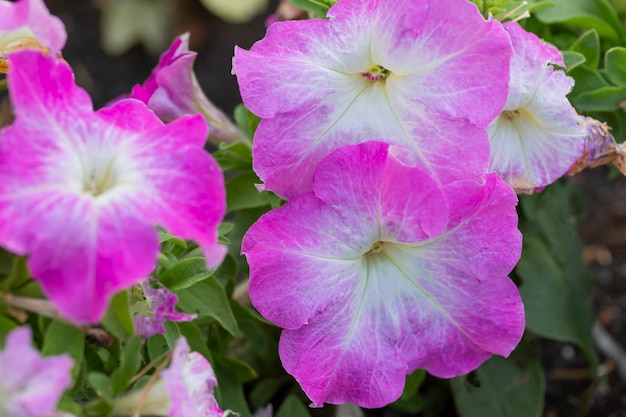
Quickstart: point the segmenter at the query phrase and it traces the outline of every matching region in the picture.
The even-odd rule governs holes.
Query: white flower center
[[[91,167],[86,169],[83,178],[83,191],[92,195],[95,196],[101,195],[115,187],[115,186],[119,181],[119,171],[116,166],[116,159],[112,158],[104,164],[95,164]]]
[[[379,81],[384,81],[392,72],[381,65],[373,65],[368,71],[361,73],[362,76],[367,78],[373,82]]]

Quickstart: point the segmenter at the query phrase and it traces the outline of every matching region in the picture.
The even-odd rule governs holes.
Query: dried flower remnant
[[[78,323],[95,323],[101,319],[114,292],[131,287],[145,279],[155,267],[159,250],[159,241],[154,226],[159,225],[180,237],[197,240],[210,267],[218,266],[227,249],[217,242],[217,228],[225,212],[225,195],[223,175],[214,159],[203,149],[208,128],[202,117],[183,117],[165,125],[139,100],[127,99],[95,112],[87,93],[75,85],[72,72],[67,63],[39,52],[25,50],[10,54],[9,63],[15,70],[8,74],[9,90],[16,117],[14,123],[0,131],[0,245],[17,254],[28,256],[28,268],[48,298],[66,318]]]
[[[12,2],[5,0],[0,0],[0,74],[8,73],[8,62],[6,57],[10,52],[22,49],[36,49],[46,52],[51,51],[56,54],[61,51],[65,43],[67,35],[63,24],[60,19],[50,14],[42,0],[20,0],[16,2]]]
[[[562,55],[555,47],[546,44],[535,35],[524,30],[517,22],[507,22],[503,25],[511,37],[514,52],[511,61],[510,88],[507,102],[501,114],[488,128],[491,148],[490,169],[496,172],[520,194],[532,193],[543,188],[567,173],[584,150],[586,133],[586,128],[566,97],[574,84],[574,80],[561,71],[555,71],[551,63],[564,67]]]
[[[463,0],[341,0],[328,10],[328,19],[276,22],[269,27],[266,36],[248,51],[236,47],[233,65],[244,103],[251,111],[263,118],[255,134],[254,167],[266,188],[286,198],[310,191],[313,171],[323,157],[339,147],[375,139],[412,149],[414,157],[442,184],[461,179],[480,179],[487,169],[489,146],[484,128],[499,114],[506,100],[509,79],[510,41],[499,22],[483,19],[475,5]]]
[[[56,411],[57,405],[64,391],[72,385],[71,371],[74,361],[67,355],[52,356],[44,358],[31,346],[31,330],[27,327],[20,327],[10,332],[7,338],[5,349],[0,352],[0,402],[0,415],[4,417],[72,417],[71,415],[60,411]]]
[[[524,313],[517,287],[507,276],[519,258],[521,250],[521,236],[517,228],[516,195],[496,174],[488,174],[483,182],[459,181],[440,188],[424,169],[403,164],[398,156],[409,151],[378,142],[367,142],[338,149],[320,162],[314,174],[313,192],[293,198],[287,204],[264,215],[250,228],[243,241],[242,249],[250,266],[250,296],[253,304],[263,316],[283,328],[278,351],[285,369],[296,378],[315,406],[350,402],[363,407],[381,407],[397,399],[402,393],[406,375],[421,367],[436,376],[447,378],[472,371],[493,354],[508,355],[520,340],[524,326]]]
[[[585,147],[585,151],[579,159],[570,169],[567,174],[573,175],[587,168],[593,168],[611,163],[615,165],[622,174],[626,175],[626,144],[617,144],[614,137],[610,132],[610,127],[606,124],[589,117],[582,118],[582,124],[587,127],[587,135]]]

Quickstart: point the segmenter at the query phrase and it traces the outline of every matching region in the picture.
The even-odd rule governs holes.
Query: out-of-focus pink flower
[[[179,297],[165,288],[157,281],[148,279],[141,283],[140,287],[143,297],[135,302],[132,307],[135,312],[134,319],[135,329],[136,333],[146,338],[156,334],[165,334],[164,324],[166,320],[175,322],[195,320],[196,315],[190,315],[176,311],[175,307]],[[138,290],[140,288],[134,287]]]
[[[287,204],[264,215],[250,228],[243,241],[242,249],[250,266],[250,298],[262,316],[284,328],[278,348],[284,368],[296,378],[315,406],[348,402],[364,407],[381,407],[397,399],[402,393],[406,375],[421,367],[437,377],[447,378],[470,372],[492,355],[508,355],[520,340],[524,329],[524,311],[517,287],[507,276],[518,260],[521,252],[521,235],[517,228],[516,197],[511,188],[492,172],[481,181],[459,181],[440,187],[425,170],[401,163],[399,155],[408,151],[377,142],[368,142],[338,149],[320,162],[313,176],[313,192],[293,198]]]
[[[217,380],[210,364],[199,352],[191,352],[185,338],[181,337],[176,343],[169,368],[163,371],[159,380],[153,385],[143,389],[150,389],[147,394],[140,390],[118,399],[115,404],[111,415],[118,416],[133,415],[137,407],[141,403],[141,415],[149,415],[173,417],[224,417],[232,413],[220,409],[214,395],[214,389],[217,385]]]
[[[313,171],[322,158],[338,147],[375,139],[409,148],[424,167],[441,184],[461,179],[480,179],[487,170],[489,146],[485,128],[501,111],[507,97],[511,49],[509,40],[499,21],[485,21],[474,5],[464,0],[343,0],[334,4],[328,13],[329,19],[277,22],[269,27],[266,36],[248,51],[236,47],[233,65],[244,103],[253,112],[263,118],[254,137],[254,168],[267,189],[287,198],[310,191]]]
[[[32,48],[49,51],[55,54],[61,51],[66,41],[67,36],[65,28],[60,19],[50,14],[42,0],[20,0],[16,2],[12,2],[5,0],[0,0],[0,72],[6,72],[6,54],[13,50]]]
[[[488,126],[491,147],[490,170],[496,172],[519,193],[530,193],[543,188],[565,174],[585,151],[586,127],[566,97],[574,84],[574,80],[561,71],[555,71],[551,64],[564,65],[562,56],[556,48],[546,44],[535,35],[526,31],[517,22],[508,22],[503,25],[511,37],[513,48],[509,94],[503,113]]]
[[[0,351],[0,414],[4,417],[71,417],[71,415],[55,410],[63,392],[72,385],[71,370],[74,363],[69,356],[64,355],[41,358],[39,353],[31,345],[31,330],[27,326],[13,330],[7,337],[4,351]]]
[[[231,143],[235,141],[249,141],[227,117],[209,101],[201,89],[193,71],[193,66],[197,53],[188,49],[189,33],[185,33],[175,39],[169,50],[161,55],[158,65],[143,85],[137,85],[132,89],[131,97],[141,100],[165,122],[173,120],[185,115],[201,114],[206,120],[210,127],[210,135],[209,139],[216,143],[222,142]]]
[[[225,193],[222,173],[213,158],[203,150],[207,129],[202,117],[183,117],[165,125],[140,101],[129,98],[94,113],[91,101],[86,92],[75,85],[72,72],[67,63],[36,51],[25,51],[11,53],[8,59],[13,70],[8,75],[9,89],[16,118],[13,124],[0,131],[0,245],[15,253],[28,256],[28,268],[46,295],[63,315],[77,323],[94,323],[102,317],[113,293],[138,283],[147,277],[156,264],[160,245],[154,225],[160,225],[178,236],[196,240],[204,251],[209,267],[218,266],[227,249],[217,242],[217,227],[225,213]]]

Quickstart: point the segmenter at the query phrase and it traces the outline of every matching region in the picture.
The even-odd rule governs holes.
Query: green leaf
[[[311,13],[318,18],[325,18],[328,10],[330,6],[327,1],[323,0],[289,0],[289,2],[298,8],[307,11]]]
[[[12,330],[18,327],[18,324],[4,315],[0,314],[0,349],[4,348],[6,337]]]
[[[213,318],[226,330],[232,335],[236,336],[238,329],[237,323],[230,306],[230,304],[223,287],[220,284],[213,276],[196,284],[191,287],[176,291],[179,297],[179,301],[178,305],[184,312],[201,316],[208,316]]]
[[[184,239],[174,236],[165,231],[159,229],[158,233],[159,237],[159,240],[162,245],[166,243],[170,243],[180,247],[180,248],[185,249],[186,249],[187,245]]]
[[[243,417],[252,417],[252,414],[250,410],[245,397],[242,383],[231,372],[227,363],[223,362],[224,357],[216,357],[213,365],[218,382],[219,395],[218,402],[223,409],[229,409],[239,413]],[[216,390],[216,397],[218,395]]]
[[[127,289],[116,294],[112,299],[108,310],[101,322],[104,328],[120,340],[124,340],[134,334],[134,324],[130,308],[130,296]]]
[[[605,74],[610,81],[617,85],[626,85],[626,48],[620,47],[615,47],[608,50],[604,56]]]
[[[584,55],[580,53],[572,51],[561,51],[564,59],[564,64],[568,71],[573,69],[584,63],[586,59]]]
[[[543,24],[564,23],[572,24],[587,29],[595,29],[601,37],[609,39],[615,42],[620,42],[624,35],[618,16],[610,5],[607,0],[551,0],[553,7],[546,7],[536,11],[535,15]],[[532,3],[537,3],[537,0],[533,0]]]
[[[223,171],[242,170],[248,170],[252,169],[252,157],[251,148],[247,145],[241,142],[236,142],[231,144],[221,143],[218,150],[213,153],[214,157],[219,164]]]
[[[206,266],[206,260],[201,257],[195,257],[182,260],[159,275],[158,280],[166,287],[172,291],[178,291],[192,286],[212,276],[215,271],[214,269],[208,270]]]
[[[45,333],[42,349],[41,351],[43,356],[53,356],[63,354],[67,354],[73,359],[74,363],[72,371],[72,379],[76,381],[84,355],[85,341],[85,334],[75,326],[67,323],[56,320],[52,320]]]
[[[129,339],[121,350],[120,359],[120,364],[119,368],[115,370],[111,376],[112,391],[114,396],[116,396],[122,393],[128,388],[130,380],[139,371],[142,361],[141,351],[143,344],[141,338],[136,335]]]
[[[282,404],[276,413],[275,417],[310,417],[308,410],[296,396],[290,394]]]
[[[171,349],[164,335],[160,334],[156,334],[147,339],[146,343],[148,355],[151,362],[162,356]]]
[[[192,322],[179,322],[178,325],[181,335],[185,337],[188,343],[191,350],[196,351],[203,355],[209,362],[213,363],[213,360],[211,352],[207,346],[206,339],[201,330],[197,325]]]
[[[20,286],[28,280],[30,276],[26,263],[26,256],[13,256],[12,258],[10,272],[8,276],[4,279],[0,281],[0,291],[8,292],[14,287]]]
[[[90,372],[87,377],[88,384],[95,390],[99,397],[103,399],[109,404],[113,404],[113,394],[111,381],[109,377],[105,374],[97,372]]]
[[[242,102],[235,108],[234,113],[234,118],[238,128],[250,139],[252,139],[256,130],[261,119],[250,111]],[[245,147],[250,151],[249,147]]]
[[[579,53],[585,57],[584,65],[594,69],[598,67],[600,55],[600,42],[598,32],[594,29],[592,29],[582,34],[570,48],[571,51]]]
[[[270,197],[272,194],[268,192],[260,192],[254,185],[262,182],[253,171],[247,171],[233,177],[226,182],[227,199],[227,212],[244,209],[264,206],[271,204]]]
[[[251,403],[254,409],[257,409],[262,407],[269,403],[273,396],[278,393],[280,389],[284,386],[288,378],[282,377],[280,378],[267,378],[262,380],[255,384],[249,395]]]
[[[577,97],[588,92],[608,86],[608,84],[602,75],[598,71],[583,65],[580,65],[567,73],[574,78],[575,84],[572,91],[569,95],[570,101],[575,101]]]
[[[475,371],[480,385],[476,386],[468,381],[468,376],[458,377],[452,380],[452,387],[455,401],[459,414],[463,417],[541,417],[543,410],[545,383],[544,376],[540,361],[535,357],[522,364],[495,355]]]
[[[426,403],[422,397],[418,394],[418,390],[426,376],[426,371],[419,369],[406,377],[406,383],[401,397],[389,406],[410,414],[416,414],[422,411],[425,407]]]
[[[578,95],[573,101],[573,105],[580,111],[613,111],[620,108],[620,104],[626,100],[626,85],[617,87],[611,86],[604,87]]]
[[[226,357],[219,357],[215,359],[218,360],[223,368],[228,370],[231,376],[233,376],[238,382],[243,383],[248,382],[257,378],[257,374],[253,368],[250,365],[243,361]]]
[[[593,365],[597,360],[591,332],[594,318],[592,306],[592,282],[584,266],[582,258],[582,242],[578,233],[578,227],[574,209],[574,191],[572,187],[562,183],[554,183],[541,193],[519,199],[524,219],[520,225],[524,239],[522,256],[515,271],[521,282],[520,291],[526,311],[526,329],[534,333],[549,339],[574,343],[581,347]]]

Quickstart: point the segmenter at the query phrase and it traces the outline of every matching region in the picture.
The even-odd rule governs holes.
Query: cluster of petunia
[[[364,407],[380,407],[395,401],[402,393],[406,375],[419,368],[443,379],[470,372],[493,354],[509,356],[524,332],[524,311],[517,288],[508,276],[521,254],[521,235],[517,228],[516,193],[536,192],[565,174],[584,153],[587,127],[566,99],[574,81],[554,66],[564,67],[561,53],[515,23],[484,19],[473,3],[463,0],[340,0],[329,9],[327,19],[278,22],[269,27],[266,36],[248,51],[236,47],[233,66],[245,105],[262,119],[254,136],[254,168],[265,188],[289,200],[285,205],[266,214],[247,231],[242,248],[250,266],[250,298],[261,315],[283,328],[278,351],[285,369],[295,377],[315,406],[349,402]]]
[[[524,312],[519,292],[508,276],[521,255],[521,235],[517,227],[516,194],[538,191],[569,171],[586,151],[587,125],[566,100],[574,82],[555,66],[564,67],[561,53],[515,23],[484,19],[473,4],[465,0],[340,0],[328,11],[328,18],[274,23],[249,52],[237,47],[233,64],[245,105],[262,119],[254,136],[254,168],[266,189],[289,201],[263,216],[247,233],[241,246],[250,266],[250,298],[260,314],[284,329],[278,350],[284,367],[298,381],[314,405],[352,403],[364,407],[382,407],[401,396],[406,375],[421,368],[443,379],[470,372],[494,354],[508,356],[524,332]],[[156,265],[160,246],[155,225],[199,244],[210,268],[220,264],[227,249],[217,241],[217,228],[225,213],[224,179],[217,164],[203,148],[208,136],[214,143],[247,140],[204,96],[191,69],[195,55],[187,49],[187,34],[176,39],[146,83],[135,87],[130,96],[95,112],[87,93],[75,85],[70,66],[60,58],[66,31],[40,0],[0,1],[0,68],[5,68],[16,121],[0,132],[0,246],[28,258],[28,269],[45,294],[64,317],[78,324],[99,323],[114,293],[134,286],[138,293],[136,328],[145,337],[164,331],[162,322],[194,319],[175,310],[176,296],[147,278]],[[11,332],[0,358],[0,372],[20,377],[0,380],[0,412],[13,416],[67,415],[54,411],[60,395],[70,384],[71,360],[64,356],[41,359],[31,346],[26,327]],[[172,363],[149,392],[130,393],[115,405],[114,415],[132,415],[140,401],[146,414],[225,416],[213,398],[215,378],[208,362],[180,339],[172,354]],[[26,350],[33,366],[17,370],[13,356]],[[43,393],[38,385],[44,374],[59,382]]]
[[[0,245],[18,255],[27,255],[28,269],[54,307],[65,319],[78,324],[97,324],[102,318],[114,293],[133,287],[141,294],[134,306],[136,331],[145,337],[164,332],[163,324],[165,320],[181,321],[195,318],[174,309],[178,297],[147,278],[156,265],[160,245],[155,225],[181,237],[197,241],[210,268],[219,266],[227,250],[218,240],[217,228],[225,213],[225,192],[223,174],[212,156],[203,149],[208,136],[208,123],[196,109],[175,110],[176,100],[166,106],[159,95],[170,90],[160,84],[159,67],[145,85],[136,87],[134,95],[94,112],[88,93],[76,86],[70,66],[60,57],[67,36],[62,22],[48,11],[42,0],[22,0],[15,2],[0,1],[0,67],[6,74],[15,121],[0,131]],[[72,385],[72,360],[66,355],[42,359],[31,345],[31,330],[22,326],[8,334],[4,351],[0,353],[0,415],[14,417],[70,416],[55,409],[62,393]],[[212,391],[217,382],[210,365],[204,357],[190,349],[182,336],[173,349],[169,368],[159,373],[157,383],[118,399],[113,415],[148,414],[152,415],[221,417],[229,413],[220,411]],[[232,128],[227,119],[213,110],[213,135]],[[188,94],[197,83],[190,72],[176,80]],[[167,62],[175,78],[177,68]]]

